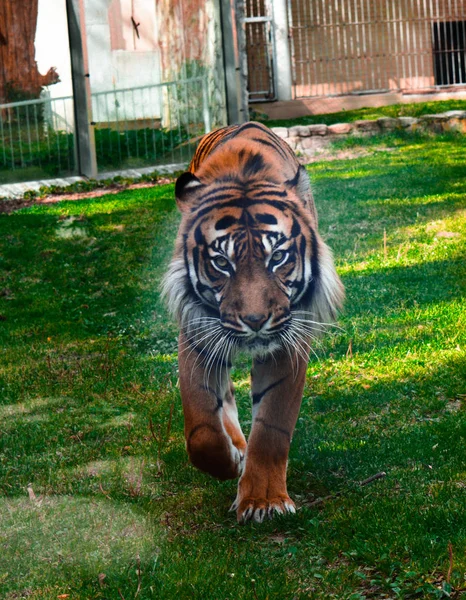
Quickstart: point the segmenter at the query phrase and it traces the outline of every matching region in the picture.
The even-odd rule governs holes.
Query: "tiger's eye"
[[[279,262],[283,259],[285,253],[284,252],[284,251],[279,250],[275,252],[274,252],[271,258],[272,262],[278,263]]]
[[[213,260],[216,266],[223,269],[226,268],[229,264],[228,260],[222,256],[216,256]]]

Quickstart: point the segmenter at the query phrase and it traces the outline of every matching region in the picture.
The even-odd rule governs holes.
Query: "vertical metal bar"
[[[182,90],[184,93],[184,98],[186,114],[186,130],[189,141],[190,135],[190,122],[189,99],[188,89],[189,83],[185,81],[182,85]],[[182,132],[182,126],[180,114],[180,110],[178,108],[178,120],[179,126],[178,124],[179,136],[179,154],[180,162],[182,159],[182,141],[183,137]]]
[[[139,125],[138,123],[136,107],[134,99],[134,89],[131,90],[132,106],[132,113],[133,129],[135,141],[136,155],[137,158],[139,158],[139,140],[138,142]]]
[[[346,54],[347,70],[348,75],[347,80],[347,93],[353,91],[355,85],[354,62],[355,50],[357,50],[352,5],[350,0],[343,0],[343,3],[346,7],[344,18],[344,37],[343,35],[344,49]]]
[[[6,143],[4,131],[3,121],[3,117],[5,109],[1,109],[3,110],[0,110],[0,135],[2,143],[3,159],[3,164],[5,167],[7,163],[6,158],[6,152],[5,143]]]
[[[124,133],[126,145],[126,152],[128,160],[131,156],[131,139],[128,122],[127,113],[127,104],[125,96],[126,92],[122,91],[121,94],[123,107],[124,121]]]
[[[385,22],[383,31],[384,35],[384,55],[383,68],[382,70],[384,74],[386,87],[389,89],[393,88],[390,82],[391,79],[390,74],[391,62],[392,58],[391,35],[390,27],[389,8],[389,0],[385,0]]]
[[[370,87],[369,76],[370,66],[368,62],[366,38],[365,19],[364,4],[365,0],[362,0],[360,6],[359,5],[361,15],[359,24],[361,31],[361,43],[362,45],[360,53],[361,57],[360,67],[363,72],[366,81],[362,84],[364,89],[369,89]],[[358,0],[356,0],[356,7],[358,3]]]
[[[22,168],[24,165],[24,160],[22,144],[21,133],[20,118],[19,109],[17,106],[16,109],[17,131],[18,137],[19,147],[21,166]]]
[[[462,62],[462,67],[466,79],[466,11],[463,3],[463,9],[461,14],[462,32],[462,50],[461,54]],[[466,83],[463,80],[462,83]]]
[[[309,90],[309,95],[313,96],[317,95],[317,87],[313,93],[313,87],[317,82],[316,65],[315,42],[312,37],[312,31],[314,20],[314,13],[312,10],[312,2],[310,6],[309,15],[307,9],[307,2],[310,0],[298,0],[298,2],[302,8],[302,19],[299,20],[299,31],[303,33],[305,45],[305,53],[307,68],[307,83]],[[303,89],[305,81],[304,72],[304,64],[303,59],[304,57],[303,48],[301,44],[300,48],[301,70],[301,96],[303,93]],[[314,77],[314,81],[311,72],[311,62]],[[312,59],[311,56],[310,47],[312,47]],[[306,23],[308,27],[304,27]]]
[[[173,132],[172,121],[171,110],[174,104],[173,99],[169,101],[170,119],[169,117],[170,124],[170,128],[169,132],[170,136],[170,147],[171,151],[172,161],[174,161],[174,153]],[[178,92],[177,88],[176,83],[168,88],[170,91],[168,93],[175,94],[175,106],[176,106],[178,125],[179,123],[179,112],[178,97],[177,92]]]
[[[402,72],[403,86],[401,87],[406,87],[406,81],[405,58],[405,44],[403,26],[403,16],[402,7],[401,3],[397,5],[399,9],[398,14],[398,21],[400,37],[401,58]]]
[[[437,51],[438,59],[438,63],[440,67],[440,83],[443,84],[445,83],[445,76],[443,67],[444,57],[442,41],[442,29],[440,25],[440,18],[439,0],[436,0],[437,14],[437,33],[438,47]]]
[[[323,60],[322,53],[323,55],[322,45],[322,37],[320,11],[321,0],[315,0],[315,29],[314,31],[319,33],[319,44],[316,48],[316,71],[317,75],[316,80],[316,95],[320,96],[324,96],[324,85],[322,75],[322,64]],[[319,84],[320,86],[320,92],[319,89]]]
[[[420,42],[422,57],[421,66],[421,70],[423,74],[423,79],[425,78],[429,67],[427,59],[427,54],[429,47],[430,33],[429,28],[429,24],[427,16],[427,8],[426,4],[427,0],[422,0],[422,21],[423,27],[420,27],[421,40],[424,41]],[[430,55],[433,53],[430,51]]]
[[[11,160],[12,168],[14,171],[15,167],[15,155],[14,148],[13,135],[11,119],[12,109],[10,108],[6,110],[8,110],[8,122],[10,138]]]
[[[339,52],[343,63],[341,72],[343,72],[343,67],[345,72],[345,80],[341,84],[341,91],[349,92],[349,82],[350,78],[349,73],[349,58],[350,50],[347,38],[347,27],[348,23],[347,16],[347,7],[346,0],[342,0],[341,5],[341,18],[338,19],[338,40]],[[335,12],[337,13],[339,2],[335,0]]]
[[[161,113],[163,114],[164,109],[163,102],[163,98],[167,98],[167,105],[168,103],[168,85],[164,85],[162,88],[162,96]],[[162,156],[163,157],[165,153],[165,127],[161,128]],[[162,120],[161,125],[163,125],[163,121]]]
[[[337,88],[337,72],[339,72],[339,64],[338,47],[335,43],[335,36],[336,28],[334,25],[333,12],[333,5],[332,1],[327,3],[328,11],[328,35],[331,39],[331,47],[333,67],[333,94],[338,93]]]
[[[370,0],[365,0],[366,2],[367,13],[364,17],[366,33],[366,57],[368,62],[370,77],[370,89],[375,89],[375,70],[373,64],[373,49],[372,38],[370,8]]]
[[[56,148],[57,148],[58,164],[58,172],[61,173],[61,153],[60,144],[59,133],[56,128],[56,119],[53,123],[54,132]],[[52,110],[52,114],[54,114],[53,112]]]
[[[113,152],[112,143],[112,130],[110,126],[110,112],[108,102],[109,93],[105,93],[104,97],[105,99],[105,104],[107,128],[107,137],[109,148],[110,155],[112,156]],[[100,131],[100,135],[103,139],[103,128],[102,127]]]
[[[101,99],[105,100],[105,104],[107,107],[107,93],[103,93],[102,95],[100,94],[94,97],[93,107],[93,115],[95,123],[99,125],[99,128],[96,124],[94,131],[95,139],[97,142],[97,137],[99,138],[100,154],[102,160],[106,153],[105,151],[103,129],[100,124],[103,122],[100,112]],[[110,120],[109,115],[107,109],[107,114],[105,118],[107,123],[107,138],[109,137],[110,125]]]
[[[327,96],[331,94],[331,90],[329,69],[331,64],[331,51],[329,48],[329,34],[327,24],[327,19],[326,8],[327,4],[324,0],[321,5],[322,9],[322,22],[321,26],[323,35],[325,51],[324,52],[324,59],[321,64],[324,75],[323,80],[323,84],[326,85],[327,92],[326,93]]]
[[[115,114],[116,121],[117,137],[118,154],[119,160],[119,164],[122,165],[122,160],[121,137],[120,124],[119,105],[115,88],[113,91],[114,96]]]
[[[68,171],[71,171],[70,148],[69,145],[70,132],[68,130],[68,125],[66,109],[66,101],[64,98],[62,101],[63,107],[63,111],[65,123],[65,133],[66,147],[67,163]]]
[[[29,150],[29,159],[30,161],[33,157],[31,139],[30,125],[29,118],[29,105],[27,105],[23,108],[25,108],[26,122],[27,134]]]
[[[421,0],[418,0],[415,5],[413,21],[412,38],[413,42],[414,64],[414,72],[413,76],[415,81],[415,85],[418,89],[421,87],[420,82],[420,62],[421,58],[419,32],[420,34],[421,24],[420,6]]]
[[[203,106],[202,107],[203,111],[204,133],[207,133],[211,131],[211,125],[210,110],[208,96],[208,84],[207,79],[205,76],[201,81],[202,89]]]
[[[148,157],[147,133],[146,113],[147,114],[145,110],[144,109],[145,105],[143,97],[143,91],[146,91],[141,89],[139,90],[140,100],[140,107],[141,105],[143,124],[142,122],[143,128],[143,134],[144,142],[145,156],[146,160]],[[148,106],[152,106],[149,103]]]
[[[466,13],[465,8],[463,3],[463,9],[460,15],[461,22],[462,36],[462,46],[460,47],[461,71],[462,75],[465,74],[465,80],[462,79],[461,83],[466,83],[466,28],[465,30],[466,22]]]
[[[455,62],[456,54],[456,50],[454,42],[453,27],[453,17],[451,7],[451,0],[448,0],[448,10],[449,14],[448,16],[448,20],[450,27],[450,31],[451,49],[450,53],[451,73],[451,83],[456,84],[458,83],[457,79]]]
[[[410,29],[411,21],[409,17],[409,0],[404,0],[405,18],[404,16],[403,22],[405,30],[406,48],[407,70],[408,83],[407,87],[412,88],[412,79],[411,58],[412,54]]]

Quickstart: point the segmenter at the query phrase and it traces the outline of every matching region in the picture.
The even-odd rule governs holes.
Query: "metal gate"
[[[294,98],[395,91],[411,92],[466,85],[466,3],[462,0],[330,0],[288,0],[290,28],[292,43]]]
[[[276,61],[272,12],[272,4],[267,0],[245,0],[245,16],[244,20],[246,41],[247,61],[249,102],[257,102],[272,101],[276,99],[276,94],[274,77]]]

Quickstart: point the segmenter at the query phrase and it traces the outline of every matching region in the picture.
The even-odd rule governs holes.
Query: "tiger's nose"
[[[269,318],[269,315],[261,314],[247,314],[249,315],[239,316],[243,323],[244,323],[254,331],[259,332],[263,326]]]

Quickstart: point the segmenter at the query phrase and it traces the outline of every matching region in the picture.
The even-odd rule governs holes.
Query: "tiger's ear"
[[[178,178],[175,185],[175,194],[178,207],[182,212],[187,210],[194,195],[203,185],[199,179],[193,174],[189,172],[186,172],[181,175]]]

